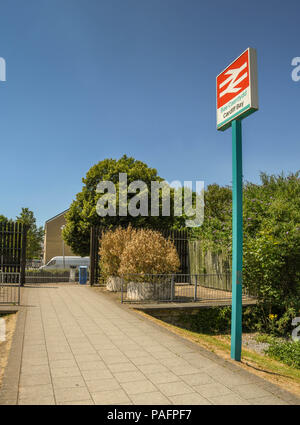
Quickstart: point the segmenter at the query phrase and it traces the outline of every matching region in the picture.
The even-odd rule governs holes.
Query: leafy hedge
[[[261,184],[246,183],[244,187],[243,202],[244,238],[243,285],[258,296],[257,313],[257,327],[265,331],[280,335],[288,334],[291,330],[291,324],[292,318],[298,316],[300,309],[300,183],[299,172],[289,175],[269,176],[261,173]],[[210,185],[205,194],[205,216],[203,225],[199,228],[193,230],[194,238],[200,238],[204,246],[215,252],[226,251],[228,256],[231,256],[231,244],[232,240],[231,229],[232,224],[231,193],[231,188]]]
[[[196,314],[191,314],[188,312],[182,312],[177,321],[177,325],[195,332],[213,334],[225,333],[230,333],[231,327],[231,307],[229,306],[221,307],[217,306],[215,307],[203,308],[198,310]],[[247,306],[243,307],[243,314],[242,318],[243,322],[243,331],[252,331],[256,330],[256,322],[255,305],[251,306]]]
[[[43,270],[35,269],[27,269],[25,273],[29,276],[29,275],[34,276],[60,276],[64,275],[69,276],[70,272],[70,269],[53,269],[49,270],[41,269]],[[78,270],[76,270],[76,271],[78,275]]]
[[[52,270],[27,269],[25,273],[25,283],[42,283],[69,282],[70,273],[70,269],[50,269]],[[75,271],[75,279],[78,280],[79,276],[79,272],[78,267]],[[89,275],[89,269],[88,271],[88,277]]]

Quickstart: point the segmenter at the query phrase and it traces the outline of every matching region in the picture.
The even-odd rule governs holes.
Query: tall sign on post
[[[232,247],[232,307],[231,330],[231,358],[237,361],[241,361],[242,331],[242,275],[243,253],[243,206],[242,155],[242,129],[241,120],[258,109],[257,68],[256,50],[252,48],[248,48],[223,71],[217,76],[216,83],[217,105],[217,129],[223,131],[231,126],[232,128]]]

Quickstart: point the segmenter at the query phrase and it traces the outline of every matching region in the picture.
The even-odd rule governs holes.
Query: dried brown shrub
[[[159,232],[147,229],[141,229],[132,234],[130,240],[127,241],[121,256],[121,260],[119,270],[119,274],[151,274],[172,273],[178,271],[180,266],[180,261],[175,247],[172,241],[165,239]]]
[[[124,248],[128,244],[132,237],[137,231],[130,226],[129,225],[126,229],[119,227],[117,229],[108,231],[103,235],[101,240],[99,252],[100,258],[100,266],[102,274],[106,276],[119,276],[119,270],[121,258]]]

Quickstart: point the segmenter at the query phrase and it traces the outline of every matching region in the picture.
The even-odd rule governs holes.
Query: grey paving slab
[[[144,378],[144,375],[139,371],[131,371],[127,372],[120,372],[114,373],[115,378],[121,383],[131,382],[138,381]]]
[[[121,383],[122,388],[126,391],[126,393],[130,395],[135,394],[147,393],[156,391],[157,389],[149,380],[143,379],[143,380],[131,382]]]
[[[44,365],[30,365],[24,364],[24,366],[22,362],[21,372],[21,376],[26,375],[45,374],[46,374],[49,372],[49,368],[48,364]]]
[[[199,368],[207,368],[216,366],[214,365],[216,364],[212,361],[203,356],[199,356],[199,353],[187,353],[180,356],[183,358],[191,364]]]
[[[177,356],[174,355],[167,358],[160,359],[160,363],[170,368],[186,367],[191,365],[185,360]]]
[[[286,391],[255,376],[245,372],[240,368],[175,335],[137,315],[126,307],[109,300],[107,296],[94,292],[90,287],[62,285],[22,288],[25,307],[20,309],[17,327],[13,341],[11,354],[0,394],[0,404],[153,404],[180,404],[185,405],[202,404],[298,404],[299,399]]]
[[[130,359],[132,363],[136,365],[137,366],[149,365],[153,365],[155,363],[156,359],[150,356],[139,356]]]
[[[180,378],[172,372],[168,371],[169,372],[162,372],[150,373],[147,375],[148,379],[152,381],[155,384],[166,383],[180,381]]]
[[[138,366],[142,373],[143,373],[146,375],[161,372],[159,373],[168,372],[168,368],[157,361],[156,363],[147,365],[142,365]]]
[[[234,388],[238,386],[240,386],[244,384],[250,384],[251,382],[250,380],[242,376],[241,376],[237,373],[232,372],[228,371],[229,372],[220,373],[216,375],[214,372],[212,374],[213,368],[211,368],[206,371],[208,375],[210,375],[216,382],[220,382],[221,384],[225,385],[230,388]]]
[[[208,400],[197,393],[188,393],[190,394],[186,394],[171,396],[169,397],[173,404],[178,405],[211,405],[212,403]]]
[[[23,373],[20,379],[20,386],[40,385],[47,384],[51,384],[51,379],[50,372],[48,373],[39,374],[31,375],[24,375]]]
[[[283,400],[275,396],[268,396],[266,397],[260,397],[249,400],[249,402],[253,405],[286,405],[286,402]]]
[[[47,351],[46,346],[44,343],[43,345],[29,346],[24,347],[23,352],[23,358],[25,358],[27,356],[31,358],[33,358],[38,357],[43,355],[47,356]]]
[[[59,368],[51,369],[51,374],[53,378],[62,377],[70,377],[81,376],[81,373],[78,367],[69,367],[65,368],[61,367]]]
[[[193,388],[201,395],[207,398],[210,397],[214,397],[221,396],[229,394],[233,393],[232,392],[229,388],[217,382],[213,382],[213,383],[204,384],[195,386]]]
[[[233,393],[234,394],[221,395],[216,397],[212,397],[208,398],[209,401],[216,405],[249,405],[250,403],[244,399]]]
[[[56,402],[70,402],[75,401],[86,400],[90,399],[92,402],[92,399],[89,392],[87,388],[83,387],[74,387],[70,388],[55,388],[54,390]]]
[[[70,358],[68,359],[50,360],[50,367],[51,369],[64,368],[74,368],[77,366],[76,361],[72,358]],[[47,360],[48,362],[48,359]]]
[[[83,354],[79,353],[79,354],[74,353],[73,352],[72,357],[74,357],[78,363],[81,362],[86,363],[84,362],[88,362],[101,361],[101,357],[96,353],[88,354]]]
[[[48,350],[48,356],[49,362],[58,360],[62,360],[73,359],[74,357],[74,356],[70,351],[68,352],[49,352]]]
[[[234,392],[241,396],[242,396],[245,400],[262,397],[260,398],[266,397],[270,395],[270,393],[262,388],[254,384],[242,384],[244,385],[239,385],[233,388]]]
[[[54,396],[41,397],[39,396],[34,397],[34,398],[30,396],[31,397],[24,397],[20,396],[18,402],[19,405],[55,405],[56,403],[54,397]]]
[[[115,355],[117,356],[112,356],[102,357],[102,360],[108,365],[123,363],[127,363],[128,362],[128,358],[124,355]]]
[[[111,372],[107,369],[99,369],[95,370],[82,370],[81,373],[85,380],[100,379],[106,379],[113,378],[113,376]]]
[[[53,396],[53,388],[51,384],[45,384],[41,385],[31,385],[21,386],[20,384],[19,391],[19,397],[22,398],[27,398],[44,397]]]
[[[135,405],[168,405],[172,404],[169,398],[168,398],[160,392],[158,391],[154,391],[156,392],[137,394],[131,395],[130,397]]]
[[[68,377],[54,377],[52,378],[52,382],[54,389],[58,389],[73,388],[82,387],[86,386],[84,379],[80,376],[70,376]]]
[[[181,381],[177,381],[175,382],[157,384],[158,389],[164,394],[167,396],[172,396],[192,393],[195,391],[190,386],[185,383]]]
[[[22,363],[22,367],[25,369],[26,367],[39,366],[44,366],[44,365],[48,366],[48,356],[36,357],[31,358],[26,356],[27,357],[23,357]]]
[[[159,360],[162,359],[169,359],[172,355],[173,354],[172,352],[168,350],[163,350],[165,351],[159,351],[153,352],[151,353],[154,358]]]
[[[86,381],[86,385],[91,393],[100,392],[98,391],[114,390],[121,389],[121,387],[118,381],[114,378],[109,378],[107,379],[100,379],[88,380]]]
[[[82,360],[78,361],[77,359],[77,363],[80,370],[83,371],[94,370],[92,371],[99,370],[107,370],[107,366],[104,362],[100,360],[90,361],[84,361]]]
[[[214,382],[212,378],[207,374],[203,372],[199,372],[199,373],[192,374],[188,374],[181,376],[182,380],[188,384],[192,386],[198,385],[209,384]]]
[[[187,375],[195,374],[199,373],[199,369],[194,367],[190,365],[186,365],[188,366],[171,366],[170,369],[174,373],[180,376]]]
[[[92,397],[94,401],[94,403],[100,405],[121,404],[129,402],[130,403],[131,401],[127,394],[126,394],[124,390],[121,389],[117,390],[104,391],[92,393]]]
[[[88,399],[88,400],[69,401],[58,402],[55,404],[60,405],[93,405],[95,404],[92,399]]]
[[[115,373],[120,372],[125,372],[138,371],[138,368],[132,363],[127,362],[125,363],[118,363],[108,364],[108,368],[109,368],[111,372]]]

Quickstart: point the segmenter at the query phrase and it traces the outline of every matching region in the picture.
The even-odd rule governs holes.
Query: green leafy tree
[[[298,314],[300,306],[300,172],[287,175],[269,176],[265,173],[261,173],[261,184],[245,183],[243,193],[244,249],[243,272],[243,284],[258,297],[257,309],[258,313],[258,323],[264,330],[272,330],[282,334],[290,329],[292,318]],[[231,188],[223,188],[217,185],[210,185],[205,192],[205,217],[203,225],[198,229],[193,230],[194,237],[201,239],[203,246],[215,252],[221,250],[231,257],[232,230]]]
[[[27,208],[22,208],[20,215],[16,217],[18,222],[22,223],[28,227],[27,236],[27,240],[26,257],[27,259],[40,258],[42,251],[42,246],[44,231],[42,227],[37,227],[35,218],[34,213]]]
[[[205,205],[204,210],[204,221],[202,226],[192,230],[193,237],[196,239],[201,239],[205,248],[216,252],[224,250],[229,253],[231,248],[231,225],[232,203],[232,192],[230,187],[222,187],[217,184],[211,184],[206,188],[204,195],[204,201]]]
[[[66,225],[63,231],[63,237],[66,243],[71,247],[73,252],[78,255],[84,256],[89,254],[90,242],[90,229],[92,225],[102,225],[108,227],[118,225],[125,226],[130,223],[133,227],[148,227],[152,228],[167,227],[178,227],[178,223],[181,223],[181,218],[175,217],[171,212],[171,216],[161,216],[155,217],[151,216],[150,211],[151,181],[163,182],[162,178],[158,176],[156,169],[148,167],[146,164],[131,157],[124,156],[118,160],[114,159],[106,159],[91,167],[82,181],[84,185],[81,192],[77,194],[66,215]],[[117,197],[117,213],[119,204],[119,173],[127,173],[127,180],[128,184],[137,180],[141,180],[146,183],[148,190],[148,206],[149,204],[148,216],[141,216],[133,217],[129,215],[125,216],[110,216],[100,217],[97,213],[96,209],[97,201],[102,195],[96,192],[97,184],[103,181],[110,181],[114,183],[116,187]],[[128,200],[135,195],[136,194],[128,194]]]
[[[8,222],[9,221],[8,218],[1,214],[0,215],[0,223],[3,222]]]
[[[292,318],[298,315],[300,307],[300,182],[299,173],[286,175],[282,174],[278,176],[261,174],[262,185],[256,185],[248,184],[246,193],[244,218],[245,224],[244,257],[244,283],[250,290],[254,290],[258,297],[258,307],[260,311],[264,329],[276,333],[282,334],[290,332]]]

